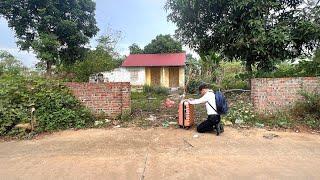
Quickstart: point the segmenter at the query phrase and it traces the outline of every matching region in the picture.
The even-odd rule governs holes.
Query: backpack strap
[[[207,101],[208,104],[215,110],[218,115],[219,115],[219,114],[215,108]]]
[[[215,112],[219,115],[218,111],[207,101],[208,104],[213,108]],[[212,91],[214,90],[208,90],[214,93],[214,95],[216,94]]]

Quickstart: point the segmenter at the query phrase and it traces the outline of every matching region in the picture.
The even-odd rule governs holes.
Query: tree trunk
[[[51,76],[52,72],[52,62],[48,61],[46,61],[46,72],[47,76]]]
[[[251,88],[251,82],[252,68],[252,63],[250,62],[246,62],[246,70],[249,75],[250,73],[250,78],[247,79],[250,90]]]
[[[252,72],[252,64],[248,62],[246,62],[246,71],[251,74]]]

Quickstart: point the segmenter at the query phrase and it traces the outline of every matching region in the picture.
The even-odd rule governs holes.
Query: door
[[[151,85],[154,86],[160,86],[160,68],[150,68],[151,74]]]
[[[177,67],[170,67],[169,70],[169,86],[172,87],[179,87],[179,68]]]

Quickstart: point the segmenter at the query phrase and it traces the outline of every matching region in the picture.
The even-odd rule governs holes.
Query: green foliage
[[[267,111],[263,114],[259,114],[255,113],[254,109],[250,100],[250,94],[228,94],[227,98],[230,106],[228,114],[224,118],[234,123],[237,121],[249,125],[254,126],[261,125],[278,128],[290,128],[296,126],[307,125],[313,129],[320,129],[320,96],[319,92],[307,92],[303,91],[301,94],[305,100],[297,101],[293,108],[289,110],[281,110],[274,112],[269,112]]]
[[[305,91],[301,92],[301,94],[304,98],[305,99],[296,103],[292,110],[292,114],[301,122],[305,123],[311,127],[316,129],[320,129],[320,93],[315,91],[316,92],[308,92]]]
[[[158,35],[157,37],[150,42],[152,43],[150,43],[144,47],[144,53],[147,54],[167,53],[174,53],[183,52],[181,43],[175,40],[169,35]]]
[[[185,78],[186,82],[186,86],[188,87],[191,80],[193,80],[200,74],[200,70],[201,66],[200,67],[200,62],[196,59],[190,54],[187,54],[186,57],[186,62],[185,73],[186,77]]]
[[[219,76],[221,73],[219,68],[219,64],[223,59],[219,53],[213,52],[211,52],[207,55],[202,55],[200,60],[201,70],[201,76],[204,81],[210,82],[214,82],[219,85],[220,85],[221,82]]]
[[[37,57],[46,63],[46,68],[47,72],[51,74],[49,71],[51,70],[52,65],[60,63],[59,62],[59,52],[58,50],[60,46],[60,44],[56,35],[52,33],[47,34],[45,33],[41,33],[38,39],[37,39],[32,42],[32,47],[35,52],[37,55]]]
[[[164,100],[166,97],[165,95],[161,94],[157,94],[155,93],[153,94],[137,92],[132,92],[131,96],[132,102],[132,111],[130,112],[134,113],[138,111],[143,111],[150,112],[148,111],[155,112],[156,112],[157,108],[159,110],[161,106],[161,104]],[[149,98],[155,98],[153,99],[147,99]]]
[[[187,87],[185,88],[187,88],[187,92],[192,94],[199,93],[198,90],[199,86],[203,83],[203,81],[199,79],[191,79],[189,82]]]
[[[232,122],[236,124],[240,124],[260,127],[264,127],[266,126],[280,128],[289,128],[296,124],[295,123],[293,116],[288,112],[284,111],[280,111],[275,113],[267,112],[264,114],[260,114],[256,113],[252,104],[250,100],[250,93],[243,93],[239,94],[237,93],[233,93],[231,94],[226,94],[230,106],[228,114],[224,118],[227,120]]]
[[[0,6],[0,14],[8,21],[9,27],[13,29],[18,40],[17,43],[22,50],[28,50],[33,49],[39,58],[47,64],[46,68],[50,69],[52,64],[60,63],[58,59],[64,64],[73,64],[76,60],[80,59],[84,56],[86,49],[84,45],[88,43],[90,38],[96,34],[98,30],[95,18],[95,2],[91,0],[80,0],[76,1],[72,0],[61,1],[47,0],[2,0]]]
[[[165,87],[158,86],[154,86],[144,85],[143,88],[143,92],[147,94],[153,94],[164,95],[168,95],[169,93],[169,89]]]
[[[311,60],[300,60],[298,64],[293,64],[289,62],[283,62],[276,65],[275,66],[274,70],[270,72],[268,72],[258,71],[255,67],[252,73],[244,72],[239,74],[238,77],[239,78],[243,80],[253,78],[272,78],[293,77],[309,77],[320,76],[320,56],[319,49]]]
[[[229,62],[225,61],[221,61],[219,69],[220,69],[220,74],[218,75],[220,79],[221,83],[221,89],[247,89],[249,88],[248,81],[237,78],[239,74],[245,72],[245,68],[240,61],[233,61]]]
[[[90,112],[80,105],[80,103],[69,91],[61,82],[53,80],[46,79],[39,77],[25,77],[17,75],[8,75],[6,74],[1,76],[0,81],[0,136],[10,134],[15,130],[14,126],[20,123],[30,123],[31,119],[31,108],[35,107],[34,118],[36,123],[35,132],[48,132],[62,129],[73,128],[82,128],[92,124],[93,120]]]
[[[314,56],[311,61],[301,61],[297,66],[297,70],[301,75],[299,76],[320,76],[320,49],[317,49],[317,50],[314,55]]]
[[[133,44],[130,46],[129,45],[130,54],[143,54],[143,50],[136,44],[135,43]]]
[[[116,63],[112,58],[109,53],[105,51],[100,49],[96,49],[96,50],[89,51],[85,58],[85,60],[80,62],[75,63],[71,68],[71,73],[73,73],[75,77],[73,80],[81,82],[87,82],[92,74],[95,74],[101,72],[112,70],[116,65]]]
[[[269,0],[265,1],[247,0],[246,1],[234,0],[223,1],[217,0],[208,1],[198,0],[191,1],[183,0],[167,0],[166,9],[170,12],[167,18],[176,24],[178,28],[176,34],[182,42],[197,50],[202,55],[207,55],[211,51],[220,52],[229,59],[238,58],[245,62],[246,68],[250,73],[253,64],[258,63],[257,67],[259,71],[272,71],[278,62],[298,57],[308,50],[312,50],[318,46],[320,38],[319,7],[314,4],[305,6],[304,1],[285,1]]]
[[[132,120],[131,111],[130,110],[126,110],[120,114],[117,119],[122,121],[123,122],[129,121]]]
[[[258,117],[258,122],[261,123],[262,123],[271,127],[280,128],[289,128],[299,124],[296,123],[294,118],[290,112],[284,111],[279,111],[277,112],[272,113],[260,114]]]
[[[18,59],[17,59],[12,55],[9,52],[0,50],[0,76],[5,73],[10,74],[16,75],[20,73],[21,72],[26,69]]]
[[[130,46],[129,45],[130,54],[149,54],[168,53],[176,53],[183,52],[182,48],[182,44],[174,39],[169,35],[164,35],[160,34],[148,44],[142,49],[135,43]]]
[[[98,44],[96,48],[96,49],[100,51],[104,51],[109,54],[114,58],[117,59],[119,58],[119,54],[115,51],[117,45],[120,40],[122,35],[121,31],[117,31],[110,28],[107,28],[107,33],[104,35],[100,36],[97,40]]]
[[[248,124],[254,124],[257,120],[257,116],[255,112],[254,111],[253,105],[249,102],[248,102],[241,100],[240,101],[234,102],[234,104],[230,108],[228,113],[226,117],[226,119],[234,123],[237,122],[235,121],[242,122]]]
[[[121,65],[124,57],[120,57],[116,51],[115,52],[115,47],[120,38],[120,32],[116,31],[117,32],[111,32],[108,34],[100,36],[97,40],[98,44],[95,50],[88,50],[85,54],[83,61],[78,61],[74,64],[69,66],[67,65],[63,65],[59,66],[58,71],[59,76],[62,76],[65,80],[70,81],[87,82],[90,76],[102,72],[109,71]]]
[[[211,84],[213,90],[236,89],[248,89],[249,87],[248,82],[244,79],[240,79],[239,77],[245,70],[245,69],[241,62],[235,60],[230,62],[221,60],[218,65],[214,66],[217,68],[212,68],[212,72],[202,77],[204,78],[198,78],[202,76],[200,75],[193,75],[188,83],[187,87],[187,91],[190,93],[197,93],[198,89],[198,86],[203,82],[207,82]]]

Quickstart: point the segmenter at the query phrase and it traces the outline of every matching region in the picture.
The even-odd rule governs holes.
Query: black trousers
[[[213,131],[217,126],[216,125],[221,122],[219,121],[221,120],[220,115],[209,115],[207,119],[208,120],[206,120],[198,125],[197,128],[197,132],[202,133]]]

